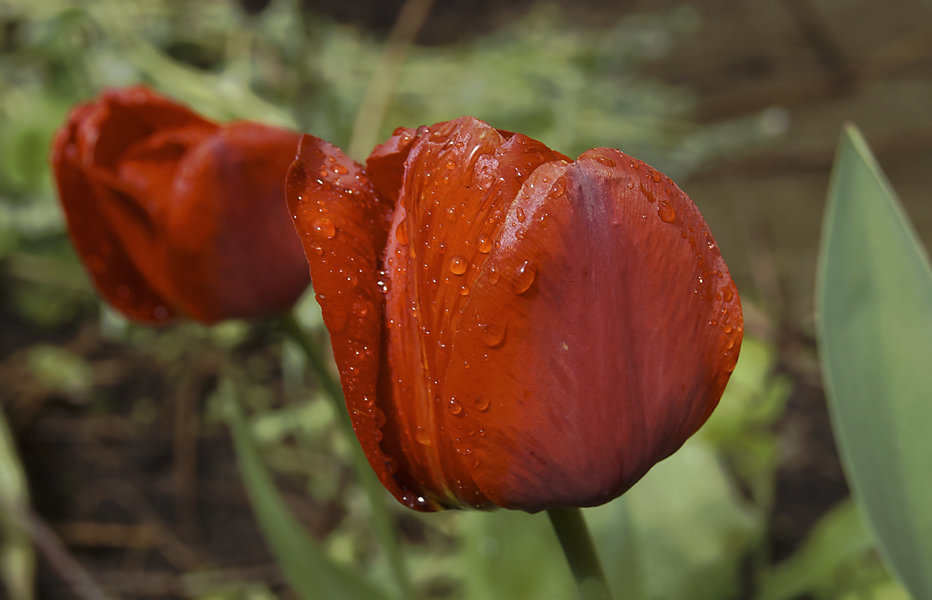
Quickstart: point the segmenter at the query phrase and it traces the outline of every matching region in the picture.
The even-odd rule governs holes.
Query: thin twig
[[[10,502],[2,502],[2,509],[12,516],[19,526],[30,538],[51,567],[68,586],[77,597],[83,600],[108,600],[109,596],[99,587],[92,577],[70,553],[52,529],[46,524],[44,520],[29,507]]]
[[[423,25],[432,6],[434,0],[406,0],[394,24],[356,115],[351,139],[348,148],[348,154],[355,158],[362,157],[374,146],[407,51]]]

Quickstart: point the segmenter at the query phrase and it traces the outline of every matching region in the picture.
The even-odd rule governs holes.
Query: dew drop
[[[325,239],[331,239],[335,236],[336,230],[331,220],[326,217],[319,217],[312,222],[312,228],[317,235]]]
[[[485,254],[489,253],[492,247],[492,240],[484,235],[480,235],[478,239],[478,248],[479,252]]]
[[[670,223],[675,219],[676,215],[674,208],[665,200],[661,200],[658,206],[657,212],[660,218],[663,222]]]
[[[373,418],[374,424],[377,429],[381,429],[386,423],[386,418],[385,414],[382,410],[378,408],[374,408],[371,413]]]
[[[724,333],[729,334],[733,332],[734,331],[734,327],[730,324],[725,324],[722,329]]]
[[[504,341],[507,329],[507,324],[501,323],[490,322],[488,323],[480,323],[478,327],[481,333],[482,342],[487,346],[491,348],[499,347]]]
[[[469,289],[465,284],[460,287],[459,294],[462,296],[466,296],[470,294]]]
[[[468,264],[465,258],[461,256],[457,255],[450,258],[449,268],[452,273],[456,275],[461,275],[465,273],[467,269]]]
[[[406,224],[406,218],[402,218],[396,227],[395,231],[395,235],[396,239],[399,243],[403,245],[407,245],[409,241],[407,231],[405,226]]]
[[[450,399],[449,404],[450,410],[453,415],[458,415],[462,413],[463,409],[461,404],[454,399]]]
[[[512,281],[512,289],[514,293],[521,294],[528,290],[532,285],[536,276],[536,268],[532,262],[526,260],[515,269],[514,277]]]
[[[501,275],[496,269],[495,267],[491,267],[489,272],[488,281],[490,285],[496,285],[500,282]]]
[[[722,289],[722,297],[725,302],[730,302],[734,296],[731,286],[727,286]]]
[[[481,412],[485,412],[489,409],[490,405],[490,400],[488,397],[479,395],[475,400],[475,405],[477,409]]]
[[[516,217],[518,221],[519,222],[523,223],[526,219],[526,215],[524,211],[520,206],[516,210]]]
[[[598,162],[608,167],[615,167],[616,165],[615,161],[608,157],[599,155],[592,158]]]
[[[565,179],[558,179],[554,184],[551,190],[551,196],[558,196],[563,194],[565,190]]]
[[[332,170],[335,174],[339,175],[343,175],[348,173],[348,169],[344,166],[338,163],[333,165]]]
[[[415,432],[415,438],[418,443],[422,445],[427,447],[431,446],[431,439],[429,434],[427,430],[422,426],[418,425]]]
[[[655,182],[660,182],[660,180],[661,176],[659,172],[655,170],[652,170],[650,174],[651,179]]]
[[[448,160],[446,163],[446,167],[451,170],[455,169],[456,167],[456,163],[452,160]]]

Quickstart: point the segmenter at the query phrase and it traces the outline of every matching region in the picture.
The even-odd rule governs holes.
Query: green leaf
[[[532,515],[516,511],[499,510],[491,513],[465,511],[459,516],[464,547],[462,566],[464,589],[463,597],[467,600],[558,600],[575,597],[575,584],[550,523],[543,513]]]
[[[742,501],[713,448],[699,436],[687,441],[681,449],[652,468],[650,472],[621,498],[602,506],[586,510],[585,515],[598,548],[611,589],[618,593],[625,590],[634,598],[662,598],[666,600],[717,600],[734,597],[740,591],[742,560],[754,542],[760,538],[765,526],[763,512]]]
[[[373,600],[386,599],[386,595],[375,588],[362,576],[334,562],[309,535],[288,509],[278,492],[270,474],[263,463],[241,410],[235,399],[231,382],[224,380],[219,391],[232,435],[242,479],[261,530],[287,581],[298,596],[305,600],[314,600],[322,598]]]
[[[932,270],[927,257],[896,196],[857,130],[849,125],[842,134],[830,186],[819,264],[817,300],[819,345],[832,420],[843,463],[855,497],[864,510],[886,561],[915,598],[932,598],[932,446],[928,433],[932,418],[932,370],[928,361],[932,353]]]
[[[30,600],[34,597],[33,582],[35,571],[35,554],[28,535],[19,524],[13,515],[28,504],[28,492],[24,475],[8,428],[2,410],[0,410],[0,580],[13,600]]]
[[[810,593],[832,579],[840,566],[870,551],[873,546],[873,540],[863,524],[856,505],[852,500],[846,500],[834,507],[819,520],[801,549],[767,573],[763,579],[758,600],[788,600]]]

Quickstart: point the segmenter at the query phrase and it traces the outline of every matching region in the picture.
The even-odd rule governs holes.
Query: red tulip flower
[[[285,190],[308,259],[357,437],[383,484],[402,502],[415,509],[508,507],[533,512],[554,507],[598,505],[619,496],[695,432],[712,413],[734,368],[742,337],[742,313],[736,289],[709,229],[693,203],[668,177],[615,149],[593,149],[573,161],[526,136],[498,131],[477,119],[464,118],[416,130],[400,130],[369,157],[366,170],[323,141],[304,135]]]
[[[141,86],[105,92],[98,99],[75,107],[54,140],[52,164],[72,241],[103,298],[129,318],[143,323],[158,323],[180,316],[211,324],[222,319],[256,317],[288,309],[309,283],[306,263],[288,215],[284,199],[284,176],[296,152],[299,134],[246,121],[218,125]]]

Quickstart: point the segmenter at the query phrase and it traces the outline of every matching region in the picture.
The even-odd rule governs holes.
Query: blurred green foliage
[[[29,504],[29,494],[26,479],[16,453],[15,443],[2,411],[0,411],[0,592],[6,589],[14,600],[30,600],[34,597],[33,582],[36,566],[35,552],[25,527],[23,515]]]

